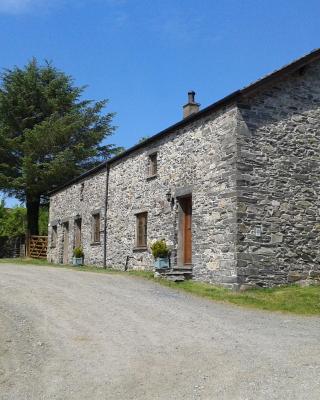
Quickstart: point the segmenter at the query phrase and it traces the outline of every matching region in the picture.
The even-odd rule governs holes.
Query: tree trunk
[[[40,197],[26,195],[27,221],[27,234],[30,238],[31,235],[38,235],[39,233],[39,215],[40,201]]]

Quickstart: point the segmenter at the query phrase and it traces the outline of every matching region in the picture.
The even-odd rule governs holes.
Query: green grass
[[[99,273],[118,274],[125,274],[130,276],[144,278],[158,283],[176,290],[181,290],[188,293],[215,301],[230,303],[235,305],[271,311],[278,311],[306,315],[320,315],[320,286],[299,287],[294,285],[269,289],[253,289],[242,292],[233,292],[227,289],[209,284],[192,281],[186,281],[177,283],[161,279],[155,279],[152,272],[144,271],[130,271],[126,272],[115,269],[105,269],[93,266],[89,266],[77,267],[69,265],[58,265],[52,264],[44,260],[24,259],[1,259],[0,263],[8,263],[36,265],[52,266],[56,268],[69,268],[75,271],[83,271]]]

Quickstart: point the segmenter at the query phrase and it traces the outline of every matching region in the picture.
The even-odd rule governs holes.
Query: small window
[[[141,213],[136,215],[137,222],[136,223],[136,247],[147,247],[147,213]]]
[[[99,213],[92,215],[92,236],[93,242],[100,242],[100,213]]]
[[[84,195],[84,183],[81,183],[80,190],[80,201],[83,201]]]
[[[56,226],[52,226],[51,239],[51,247],[56,247],[57,243],[57,226],[55,225]]]
[[[81,247],[81,232],[82,222],[81,218],[79,218],[75,220],[75,233],[74,231],[75,237],[75,241],[74,243],[76,248],[79,247]]]
[[[149,177],[152,177],[157,175],[157,154],[156,152],[150,155],[149,156]]]

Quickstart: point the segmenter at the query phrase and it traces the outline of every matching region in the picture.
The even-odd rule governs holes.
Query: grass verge
[[[33,265],[52,266],[56,268],[67,268],[79,271],[114,274],[125,274],[150,280],[170,288],[183,291],[198,296],[212,300],[222,302],[231,303],[235,305],[242,306],[270,311],[276,311],[306,315],[320,315],[320,286],[299,287],[294,285],[269,289],[253,289],[242,292],[232,292],[227,289],[209,284],[192,281],[186,281],[177,283],[161,279],[155,279],[152,272],[142,271],[130,271],[126,272],[115,269],[105,269],[93,266],[89,266],[77,267],[69,265],[60,265],[52,264],[44,260],[24,259],[1,259],[0,263],[11,263],[27,265]]]

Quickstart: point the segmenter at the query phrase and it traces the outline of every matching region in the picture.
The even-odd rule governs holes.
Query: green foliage
[[[1,231],[3,224],[3,222],[6,216],[6,212],[5,203],[4,199],[0,199],[0,233],[1,235]]]
[[[125,152],[127,150],[125,149],[127,148],[120,146],[118,147],[114,149],[113,148],[112,155],[112,156],[116,156],[121,154]]]
[[[36,59],[32,59],[24,68],[15,67],[4,71],[1,76],[0,90],[0,188],[6,193],[26,202],[28,209],[31,202],[36,203],[36,210],[40,199],[45,200],[48,192],[58,186],[65,183],[86,170],[111,157],[118,149],[111,145],[104,145],[100,143],[113,133],[114,128],[111,124],[114,113],[106,113],[102,114],[107,104],[106,100],[96,102],[82,99],[84,88],[75,86],[72,78],[55,68],[52,64],[47,62],[42,66],[37,63]]]
[[[168,256],[169,252],[169,250],[166,244],[165,240],[161,239],[163,240],[158,240],[151,245],[151,250],[154,258],[165,258]]]
[[[49,212],[48,207],[44,207],[46,206],[40,208],[39,217],[39,235],[46,236],[48,235],[48,226]]]
[[[276,287],[269,289],[253,289],[242,292],[233,292],[228,289],[204,283],[192,281],[185,281],[180,283],[176,283],[165,280],[160,282],[167,286],[180,289],[189,293],[216,301],[227,302],[235,305],[271,311],[279,311],[291,313],[310,315],[320,315],[320,286],[301,287],[295,286]]]
[[[18,236],[22,236],[25,234],[26,228],[26,208],[17,206],[13,208],[8,210],[7,213],[4,223],[4,227],[3,236],[14,237]]]
[[[6,208],[3,198],[0,202],[0,236],[5,237],[14,237],[21,236],[25,234],[26,222],[26,208],[17,206],[13,208]]]
[[[5,201],[1,199],[0,204],[0,236],[13,237],[22,236],[26,234],[27,215],[27,211],[25,207],[20,206],[16,206],[12,208],[5,208]],[[39,234],[45,236],[48,234],[48,209],[45,207],[41,207],[39,217]]]
[[[82,248],[81,247],[78,247],[74,248],[73,252],[73,256],[76,258],[82,258],[84,257],[84,253]]]

